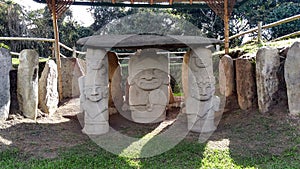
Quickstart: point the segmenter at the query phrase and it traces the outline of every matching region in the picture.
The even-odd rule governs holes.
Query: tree
[[[213,10],[212,10],[208,8],[204,9],[198,8],[200,9],[193,8],[195,9],[177,9],[172,12],[174,13],[181,16],[189,22],[193,24],[199,28],[207,37],[212,38],[216,38],[220,37],[222,38],[224,34],[224,24],[221,18],[216,15]]]
[[[234,16],[236,16],[236,19],[250,26],[246,28],[252,28],[257,26],[258,21],[262,21],[265,24],[271,23],[280,20],[300,13],[300,4],[299,0],[279,0],[281,1],[275,0],[250,0],[238,8],[234,9]],[[296,21],[272,28],[267,32],[268,34],[267,40],[273,39],[282,36],[296,31],[300,29],[300,21]],[[239,31],[244,31],[243,29]]]
[[[131,15],[118,19],[117,19],[106,25],[100,30],[100,34],[149,34],[170,35],[199,35],[203,33],[193,25],[186,21],[187,20],[182,19],[180,15],[171,13],[171,10],[165,9],[134,9],[126,13]]]
[[[113,7],[106,7],[94,6],[90,8],[90,12],[92,12],[95,21],[94,22],[91,26],[91,29],[95,31],[97,31],[104,26],[110,22],[114,20],[122,17],[127,15],[128,14],[125,8]]]
[[[12,1],[8,0],[0,0],[0,36],[11,37],[22,36],[27,33],[25,32],[27,31],[26,26],[24,20],[24,14],[20,5],[17,4]],[[7,45],[13,51],[20,51],[22,48],[27,46],[27,42],[13,41],[4,41],[6,42],[1,42]]]

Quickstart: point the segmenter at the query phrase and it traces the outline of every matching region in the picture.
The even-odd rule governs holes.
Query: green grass
[[[257,42],[253,41],[249,43],[245,44],[241,46],[230,49],[230,52],[241,50],[239,51],[243,51],[249,54],[256,54],[259,48],[263,47],[264,46],[269,46],[273,47],[280,48],[291,46],[294,42],[299,41],[300,41],[300,38],[291,38],[293,39],[282,40],[280,41],[268,42],[260,44],[257,44]],[[219,51],[212,54],[215,56],[223,55],[224,53],[224,51]]]
[[[181,92],[179,93],[173,93],[174,96],[183,96],[183,93]]]
[[[221,150],[209,148],[205,144],[201,144],[194,141],[190,141],[184,140],[174,148],[160,155],[154,157],[139,159],[133,159],[121,157],[110,153],[98,147],[98,146],[91,142],[76,146],[67,150],[60,150],[60,153],[58,157],[54,159],[33,159],[28,155],[21,154],[19,150],[15,149],[11,149],[0,153],[1,158],[0,163],[1,168],[22,168],[26,169],[55,168],[136,168],[161,168],[172,169],[176,168],[180,169],[185,168],[216,168],[220,169],[237,168],[272,168],[276,169],[287,168],[300,168],[300,155],[298,150],[294,148],[287,150],[280,156],[263,155],[251,156],[236,156],[231,152],[229,148]]]

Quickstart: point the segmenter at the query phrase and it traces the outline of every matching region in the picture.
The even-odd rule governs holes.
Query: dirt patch
[[[278,155],[289,149],[295,147],[300,149],[300,118],[289,116],[286,107],[281,106],[266,114],[260,114],[257,110],[226,112],[222,117],[217,129],[209,139],[208,146],[220,149],[229,148],[231,152],[237,155],[267,154]],[[89,137],[81,132],[82,127],[78,119],[82,119],[82,115],[79,114],[79,99],[71,99],[62,104],[53,117],[41,116],[35,121],[24,118],[19,114],[10,115],[9,119],[0,125],[0,151],[7,149],[16,148],[28,158],[53,158],[57,157],[60,150],[64,150],[69,148],[90,141]],[[110,116],[110,126],[126,135],[136,137],[141,137],[154,130],[160,124],[140,124],[134,123],[117,114]],[[167,111],[167,120],[175,119],[181,108],[172,108]],[[199,135],[198,133],[189,132],[186,140],[197,140]]]

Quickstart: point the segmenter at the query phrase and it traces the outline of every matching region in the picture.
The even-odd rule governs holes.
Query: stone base
[[[99,135],[107,133],[109,130],[109,123],[107,122],[103,122],[101,123],[97,123],[89,124],[85,123],[84,128],[82,130],[83,133],[89,135]]]
[[[135,109],[131,107],[131,115],[132,121],[139,123],[157,123],[165,120],[166,118],[166,110],[162,111],[161,112],[162,106],[155,106],[154,111],[148,112],[150,111],[146,111],[134,110]],[[163,107],[164,109],[166,108],[164,107]]]
[[[195,123],[195,116],[193,115],[187,115],[188,123],[188,130],[199,133],[207,133],[214,132],[216,129],[216,127],[214,123],[214,118],[198,119],[197,119]]]

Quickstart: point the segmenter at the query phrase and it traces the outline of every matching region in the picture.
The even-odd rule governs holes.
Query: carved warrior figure
[[[83,131],[84,133],[94,135],[103,134],[109,131],[109,127],[108,120],[109,116],[108,109],[108,68],[106,52],[105,50],[97,49],[88,49],[86,54],[87,68],[87,72],[86,76],[81,77],[77,80],[79,80],[79,85],[81,94],[80,97],[81,106],[81,110],[84,114],[84,126]]]
[[[213,76],[212,63],[211,52],[207,49],[202,48],[198,48],[192,52],[189,61],[188,86],[188,90],[189,94],[187,95],[186,104],[186,111],[188,122],[188,129],[192,131],[205,133],[212,132],[216,129],[214,122],[214,113],[219,110],[220,99],[216,96],[214,96],[215,90],[215,77]]]
[[[169,80],[168,76],[169,72],[168,58],[163,55],[158,55],[154,49],[147,49],[137,54],[130,59],[129,64],[129,75],[128,80],[129,86],[129,104],[131,112],[131,116],[133,121],[141,123],[150,123],[159,122],[164,120],[166,116],[166,106],[169,101],[168,90]]]

